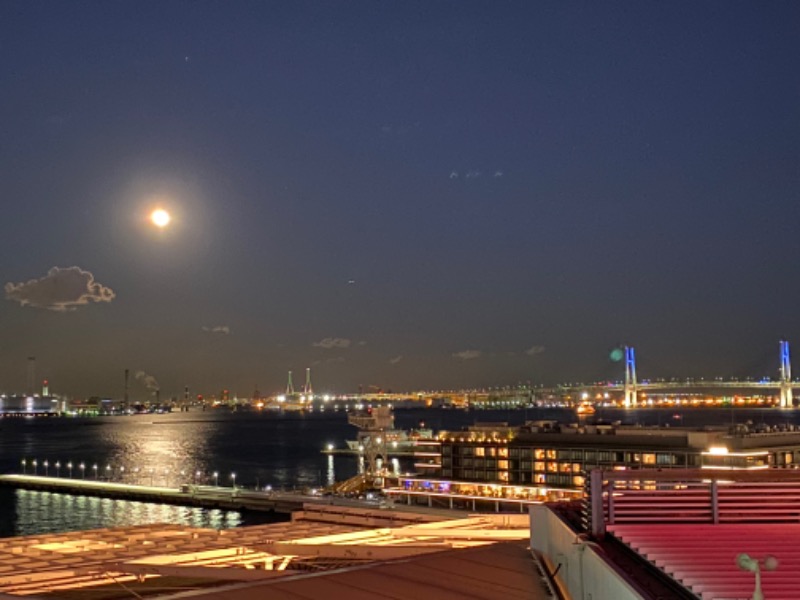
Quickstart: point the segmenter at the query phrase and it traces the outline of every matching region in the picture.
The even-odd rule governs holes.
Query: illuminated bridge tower
[[[782,340],[780,343],[780,357],[781,361],[780,370],[780,408],[793,408],[793,394],[791,378],[791,369],[789,345],[788,341]]]
[[[624,346],[625,360],[625,372],[624,395],[624,407],[628,408],[636,405],[637,391],[637,385],[636,370],[634,347]]]

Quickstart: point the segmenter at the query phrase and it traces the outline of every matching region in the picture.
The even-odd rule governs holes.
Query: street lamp
[[[57,475],[57,477],[60,477],[60,471],[61,465],[60,460],[57,460],[55,464]]]
[[[49,476],[49,461],[46,459],[43,463],[43,464],[45,468],[45,475],[46,477]]]
[[[213,476],[215,480],[215,487],[218,487],[218,473],[219,472],[215,471],[213,472]]]
[[[112,469],[111,465],[108,465],[107,463],[105,470],[106,475],[106,480],[109,481],[110,481],[111,475],[111,469]]]
[[[79,467],[81,470],[82,479],[85,479],[85,463],[83,462],[81,462],[79,466]]]
[[[236,488],[236,482],[235,484],[236,478],[236,473],[234,472],[232,472],[230,476],[230,477],[232,481],[232,486],[235,491]]]
[[[95,463],[92,468],[93,468],[95,480],[99,479],[98,478],[98,465]]]
[[[751,600],[764,600],[764,597],[761,586],[761,568],[770,571],[777,569],[778,561],[774,556],[768,555],[761,560],[756,559],[751,557],[745,553],[737,555],[736,562],[740,569],[753,572],[755,573],[755,588]]]
[[[194,483],[197,484],[200,479],[201,475],[201,471],[197,470],[195,473],[195,479]]]
[[[34,468],[34,475],[37,475],[37,460],[35,459],[33,459],[32,464]]]
[[[69,472],[69,477],[72,478],[72,473],[73,465],[72,461],[69,461],[67,465]]]
[[[125,468],[126,467],[122,466],[120,468],[120,480],[121,482],[124,480],[124,476]]]
[[[22,458],[21,463],[23,470],[23,474],[26,475],[27,462],[24,458],[23,460]]]

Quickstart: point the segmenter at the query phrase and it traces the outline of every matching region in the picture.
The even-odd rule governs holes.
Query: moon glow
[[[153,224],[159,228],[163,228],[167,226],[171,221],[171,217],[169,213],[165,210],[160,208],[155,210],[151,213],[150,218]]]

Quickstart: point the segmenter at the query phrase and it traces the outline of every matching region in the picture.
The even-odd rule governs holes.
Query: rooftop
[[[527,540],[529,531],[527,515],[490,515],[455,519],[393,511],[355,509],[330,506],[309,506],[290,522],[239,528],[220,531],[167,524],[92,530],[51,535],[27,536],[0,540],[0,593],[22,596],[47,593],[53,598],[130,598],[132,589],[136,594],[154,596],[201,589],[233,582],[265,583],[338,569],[357,569],[369,564],[401,560],[464,548],[479,548],[500,541],[512,543]]]

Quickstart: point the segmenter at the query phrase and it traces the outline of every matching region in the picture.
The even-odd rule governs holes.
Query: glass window
[[[656,456],[656,463],[659,465],[671,465],[675,464],[675,456],[671,454],[665,453],[658,453]]]

